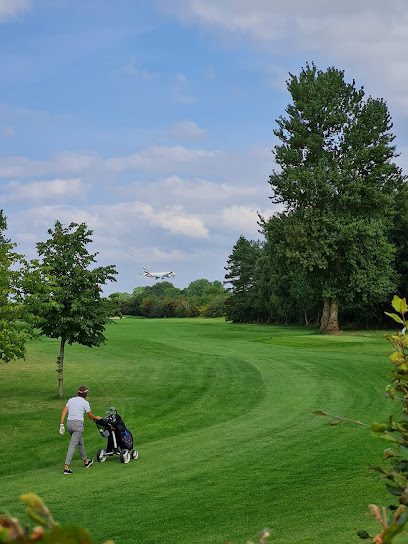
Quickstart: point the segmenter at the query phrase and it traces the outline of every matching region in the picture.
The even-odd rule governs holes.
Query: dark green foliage
[[[228,296],[228,292],[219,281],[210,282],[206,279],[192,281],[186,289],[175,288],[172,283],[165,281],[157,282],[151,286],[134,288],[132,296],[125,293],[113,293],[109,298],[117,304],[117,315],[129,315],[153,318],[186,317],[197,317],[201,316],[212,317],[219,317],[225,315],[225,301]]]
[[[397,197],[398,207],[398,211],[394,218],[393,226],[391,234],[391,241],[396,249],[395,261],[396,271],[398,275],[398,286],[396,290],[401,295],[408,292],[408,240],[407,236],[408,228],[408,185],[404,184],[398,192]]]
[[[400,168],[394,162],[397,156],[389,111],[384,100],[365,97],[363,89],[345,81],[344,72],[333,68],[322,71],[307,63],[298,76],[290,74],[287,85],[292,101],[278,120],[274,133],[280,142],[273,148],[278,169],[268,179],[272,190],[271,200],[284,208],[267,221],[260,218],[260,225],[266,240],[254,274],[258,296],[247,296],[245,315],[234,314],[233,319],[253,320],[255,315],[262,320],[307,323],[321,318],[321,331],[338,332],[338,310],[349,319],[378,318],[381,307],[400,283],[402,289],[408,270],[408,252],[404,234],[408,225],[406,184]]]
[[[6,238],[7,221],[2,209],[0,212],[0,361],[8,362],[12,360],[25,357],[25,343],[28,337],[32,336],[32,330],[28,323],[31,318],[23,304],[24,298],[24,284],[30,282],[35,283],[30,275],[28,263],[18,254],[14,250],[16,245]]]
[[[287,117],[280,117],[277,121],[279,128],[273,132],[282,142],[275,147],[275,159],[281,170],[272,174],[270,178],[274,202],[284,204],[286,215],[291,218],[291,233],[285,232],[287,267],[299,265],[306,274],[312,275],[321,299],[339,302],[346,307],[362,308],[383,302],[396,286],[396,276],[393,267],[394,249],[388,241],[396,208],[396,193],[403,185],[404,177],[393,161],[396,157],[391,118],[384,101],[370,98],[364,101],[364,91],[345,81],[343,72],[332,68],[323,73],[314,66],[307,65],[298,76],[291,75],[287,85],[293,101],[286,109]],[[330,328],[337,329],[337,318],[333,322]]]
[[[226,319],[236,322],[241,322],[258,320],[259,314],[257,307],[257,290],[255,282],[258,260],[261,254],[261,244],[257,241],[248,241],[244,236],[240,236],[234,247],[232,252],[227,261],[225,283],[231,284],[230,290],[232,295],[226,302]]]

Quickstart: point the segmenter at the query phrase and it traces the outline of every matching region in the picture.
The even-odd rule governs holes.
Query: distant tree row
[[[227,304],[227,318],[234,321],[255,321],[293,323],[319,323],[322,332],[336,332],[339,328],[339,316],[342,323],[372,324],[381,322],[384,305],[396,291],[403,297],[408,289],[408,191],[405,177],[394,161],[397,155],[393,140],[391,116],[383,99],[364,98],[364,90],[344,81],[344,73],[334,68],[322,72],[312,64],[303,69],[299,76],[290,75],[287,85],[293,101],[285,109],[286,115],[279,118],[274,133],[281,143],[274,147],[275,161],[279,168],[269,178],[273,201],[283,209],[267,220],[259,216],[260,231],[264,236],[264,242],[248,240],[241,236],[234,247],[227,263],[225,280],[229,282],[232,295]]]
[[[117,292],[112,294],[108,297],[115,305],[118,314],[123,315],[141,316],[149,318],[178,317],[219,317],[225,315],[225,303],[229,294],[220,281],[211,282],[206,279],[200,279],[190,283],[186,289],[178,289],[171,283],[167,281],[158,282],[151,286],[141,287],[136,287],[131,294]]]

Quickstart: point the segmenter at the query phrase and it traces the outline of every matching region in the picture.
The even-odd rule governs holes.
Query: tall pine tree
[[[226,318],[236,322],[241,322],[258,320],[259,316],[257,308],[257,290],[255,284],[256,271],[261,250],[260,242],[247,240],[244,236],[240,236],[234,247],[232,252],[227,261],[225,283],[232,284],[229,289],[232,294],[226,303]]]

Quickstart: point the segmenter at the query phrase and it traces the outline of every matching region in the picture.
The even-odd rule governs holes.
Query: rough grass
[[[0,366],[0,475],[1,479],[0,506],[17,516],[23,515],[24,509],[17,496],[30,490],[42,496],[58,521],[86,525],[97,543],[111,537],[117,544],[190,543],[243,543],[257,538],[257,531],[266,526],[272,527],[271,543],[355,543],[357,529],[374,530],[375,523],[364,516],[369,503],[389,504],[391,498],[384,490],[384,486],[368,468],[368,463],[379,464],[384,445],[371,438],[366,430],[350,425],[330,426],[327,419],[312,415],[309,410],[316,409],[362,421],[384,420],[395,407],[383,394],[390,370],[389,347],[380,335],[320,337],[312,329],[253,325],[232,325],[220,320],[145,320],[128,318],[114,322],[107,330],[108,341],[101,349],[67,346],[64,376],[65,397],[73,396],[82,382],[90,386],[89,400],[94,414],[101,415],[111,406],[115,406],[133,433],[141,458],[124,466],[115,458],[85,470],[77,453],[72,464],[73,476],[62,475],[69,435],[58,435],[59,417],[65,402],[56,398],[58,341],[47,339],[30,343],[26,360]],[[105,443],[93,423],[87,420],[84,435],[88,456],[94,456]]]

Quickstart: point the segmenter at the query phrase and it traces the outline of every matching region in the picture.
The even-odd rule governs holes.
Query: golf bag
[[[115,408],[111,407],[109,411],[105,412],[109,415],[100,420],[95,421],[95,422],[102,437],[107,438],[107,445],[106,449],[99,449],[97,455],[97,461],[101,462],[105,461],[107,456],[119,455],[121,462],[126,463],[130,461],[130,459],[138,459],[138,451],[133,448],[133,437],[131,432],[125,425],[122,419],[118,414]]]

